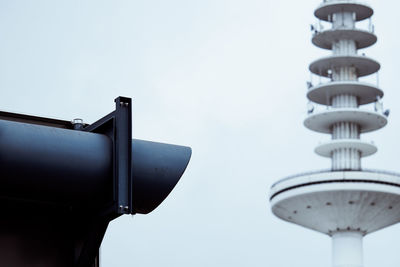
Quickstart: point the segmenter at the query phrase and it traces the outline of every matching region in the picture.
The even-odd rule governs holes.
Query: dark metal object
[[[29,124],[0,120],[0,196],[57,203],[68,205],[99,205],[99,202],[111,201],[112,195],[107,190],[111,184],[112,160],[112,141],[104,135]]]
[[[175,186],[184,172],[191,156],[191,149],[188,147],[159,143],[133,139],[132,150],[133,158],[132,163],[133,177],[133,209],[135,213],[139,213],[146,214],[152,211],[159,206],[172,190]]]
[[[72,122],[72,125],[74,130],[82,130],[85,126],[82,119],[76,118],[78,119],[74,119]]]
[[[118,97],[115,101],[116,105],[116,110],[91,125],[84,128],[84,131],[106,134],[112,141],[113,147],[113,179],[114,195],[113,199],[115,208],[117,214],[128,214],[132,212],[131,205],[132,198],[131,175],[132,142],[131,107],[131,98]]]
[[[131,139],[131,99],[121,97],[116,99],[116,110],[92,125],[83,124],[77,127],[76,122],[71,122],[10,113],[0,112],[0,211],[0,266],[73,266],[90,267],[94,266],[99,247],[109,222],[124,213],[149,213],[165,199],[181,177],[190,159],[192,149],[185,147]],[[30,251],[27,256],[27,246]]]

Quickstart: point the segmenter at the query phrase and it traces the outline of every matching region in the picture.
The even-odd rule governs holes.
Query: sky
[[[316,21],[312,13],[321,1],[221,0],[186,1],[182,0],[89,0],[85,1],[15,0],[0,1],[0,110],[9,111],[68,120],[81,117],[86,123],[92,123],[114,109],[114,98],[121,95],[133,98],[133,138],[191,146],[193,153],[190,163],[182,178],[170,195],[155,211],[148,215],[122,216],[110,223],[101,248],[101,266],[181,267],[298,266],[314,267],[331,265],[330,258],[331,245],[329,237],[280,220],[271,213],[268,199],[270,186],[277,180],[300,172],[330,168],[330,161],[313,153],[314,147],[330,136],[309,131],[302,125],[306,114],[306,81],[310,79],[308,64],[315,59],[330,53],[311,45],[310,24]],[[393,0],[383,1],[369,0],[375,12],[373,19],[379,43],[363,51],[380,62],[379,85],[384,91],[383,106],[391,110],[388,126],[379,131],[361,136],[366,140],[374,140],[379,153],[363,160],[363,167],[400,172],[398,161],[400,118],[398,79],[400,56],[400,42],[397,18],[400,4]],[[399,248],[400,227],[396,225],[364,237],[365,266],[397,267],[400,260]],[[376,75],[366,79],[375,82]]]

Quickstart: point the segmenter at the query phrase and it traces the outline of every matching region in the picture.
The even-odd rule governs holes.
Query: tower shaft
[[[342,147],[336,149],[331,152],[331,169],[335,171],[340,170],[361,170],[361,152],[357,149],[353,147]],[[333,125],[331,134],[333,140],[348,139],[360,139],[359,125],[355,122],[338,122]],[[357,70],[354,66],[342,65],[340,66],[332,66],[331,73],[331,81],[358,81]],[[355,40],[349,39],[340,39],[332,43],[332,54],[335,56],[349,56],[357,54],[357,48]],[[351,29],[355,28],[355,13],[351,12],[340,12],[332,14],[332,30],[343,29]],[[347,93],[334,95],[331,99],[331,106],[338,109],[345,108],[359,108],[358,100],[356,95]]]
[[[363,248],[362,244],[363,238],[362,234],[360,232],[352,231],[348,231],[344,232],[337,232],[332,235],[332,267],[363,267]]]

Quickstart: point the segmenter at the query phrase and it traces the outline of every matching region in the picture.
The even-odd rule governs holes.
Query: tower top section
[[[374,45],[377,40],[370,18],[373,14],[373,9],[367,4],[352,0],[324,0],[315,10],[314,15],[320,20],[330,23],[332,28],[324,29],[324,24],[311,25],[312,37],[312,43],[318,47],[333,52],[329,55],[314,60],[309,66],[311,74],[319,76],[319,83],[315,84],[311,81],[307,83],[308,91],[307,96],[311,102],[308,105],[308,115],[304,122],[305,126],[311,130],[318,132],[331,134],[331,140],[324,144],[318,146],[316,150],[317,154],[327,157],[331,157],[332,171],[354,170],[352,171],[361,171],[361,158],[373,154],[377,151],[376,146],[368,142],[360,140],[361,134],[377,130],[387,125],[387,118],[389,111],[383,111],[383,106],[381,100],[384,92],[375,84],[369,84],[359,79],[378,72],[380,68],[380,63],[357,50]],[[368,30],[359,28],[357,22],[365,19],[369,20]],[[375,103],[374,110],[368,110],[369,107],[360,108],[361,105]],[[322,109],[317,105],[326,105]]]
[[[343,0],[324,0],[324,2],[315,10],[314,15],[318,18],[325,21],[332,21],[333,14],[337,13],[346,12],[350,12],[355,14],[355,21],[360,21],[369,18],[373,15],[373,9],[368,5],[364,3],[360,3],[355,1]]]

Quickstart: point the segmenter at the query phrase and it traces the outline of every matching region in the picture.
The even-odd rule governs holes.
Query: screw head
[[[72,123],[75,124],[83,124],[83,120],[79,118],[74,118],[76,119],[73,119]]]

